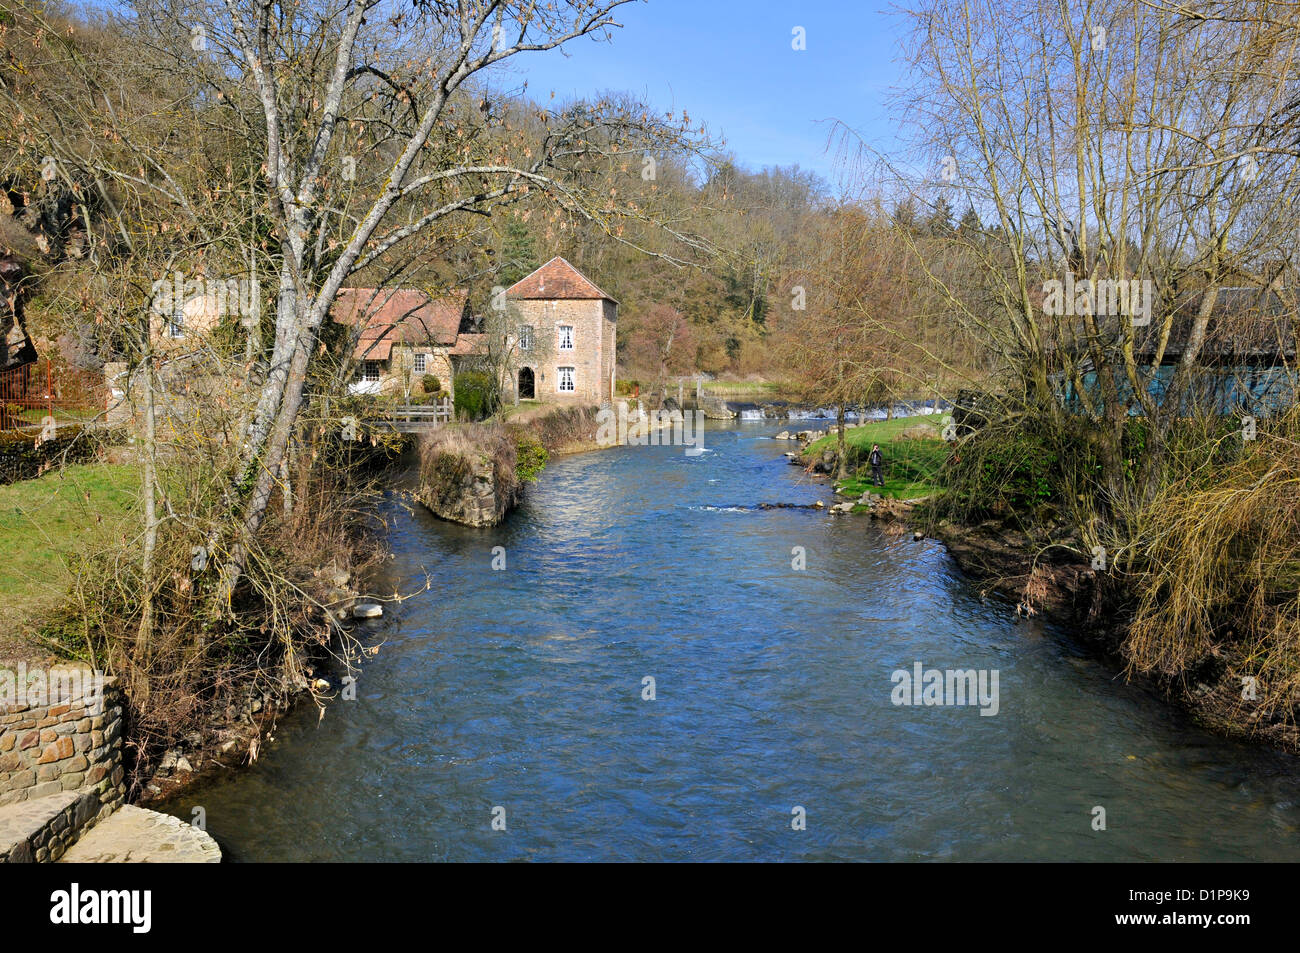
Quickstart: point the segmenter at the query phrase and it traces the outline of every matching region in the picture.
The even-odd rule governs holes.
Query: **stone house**
[[[482,334],[475,331],[466,291],[455,291],[436,299],[420,290],[379,288],[341,288],[331,313],[334,321],[349,327],[355,338],[353,355],[358,365],[356,378],[349,388],[354,393],[376,393],[407,395],[423,392],[423,377],[434,375],[446,393],[451,391],[455,373],[482,349]]]
[[[502,373],[509,376],[506,391],[516,390],[521,399],[597,404],[613,402],[615,387],[617,302],[561,257],[554,258],[504,291],[511,322],[514,326],[508,365]]]
[[[224,318],[227,304],[213,295],[201,294],[186,299],[164,309],[156,306],[150,310],[150,336],[153,347],[164,354],[192,348],[212,334]]]

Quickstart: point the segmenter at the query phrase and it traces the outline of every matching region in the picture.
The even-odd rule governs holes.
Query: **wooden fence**
[[[448,397],[442,397],[432,404],[420,405],[407,405],[395,407],[383,420],[401,432],[408,432],[435,428],[451,421],[453,414],[452,400]]]

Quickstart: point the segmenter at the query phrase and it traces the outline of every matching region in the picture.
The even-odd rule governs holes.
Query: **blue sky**
[[[608,44],[581,37],[561,51],[525,54],[510,61],[512,75],[528,82],[528,94],[544,104],[554,89],[558,100],[589,97],[600,91],[628,91],[647,98],[652,107],[687,111],[693,122],[705,121],[712,133],[723,135],[740,163],[751,168],[794,164],[815,171],[834,185],[837,169],[834,151],[825,149],[832,119],[841,119],[859,131],[878,149],[890,150],[896,128],[886,101],[892,87],[904,81],[898,43],[905,25],[900,17],[880,11],[875,0],[862,3],[796,2],[767,0],[651,0],[618,8],[617,19],[625,25]],[[792,31],[797,26],[805,27],[807,50],[792,50]]]

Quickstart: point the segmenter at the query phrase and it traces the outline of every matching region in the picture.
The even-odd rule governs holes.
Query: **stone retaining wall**
[[[114,678],[103,678],[97,691],[90,691],[91,680],[83,670],[61,667],[50,670],[47,676],[51,684],[46,698],[30,697],[33,703],[7,704],[0,707],[0,807],[80,789],[97,796],[97,817],[108,816],[125,797],[124,770],[121,760],[123,713],[121,689]],[[17,681],[27,670],[20,666],[18,670],[0,671],[0,677],[7,676]],[[71,692],[53,690],[54,683],[77,689]],[[60,678],[72,672],[77,677],[66,680]]]
[[[0,812],[0,863],[44,863],[58,861],[87,829],[99,819],[101,806],[95,793],[88,791],[67,791],[48,797],[22,802]]]

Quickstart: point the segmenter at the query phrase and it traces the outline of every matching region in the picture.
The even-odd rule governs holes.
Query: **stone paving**
[[[218,863],[221,859],[220,848],[210,835],[178,818],[131,805],[126,805],[88,831],[64,853],[59,862],[66,863]]]

